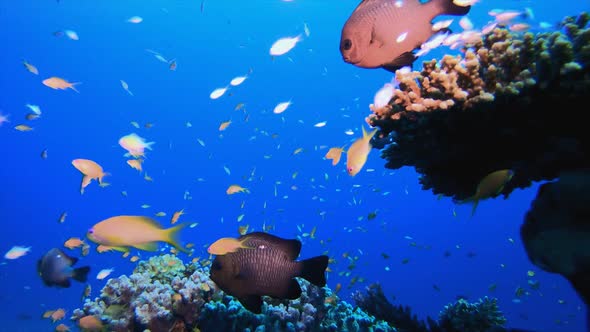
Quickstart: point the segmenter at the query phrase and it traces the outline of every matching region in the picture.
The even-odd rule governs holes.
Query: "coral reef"
[[[515,175],[502,191],[506,198],[513,189],[528,187],[534,181],[553,179],[563,170],[590,166],[590,134],[583,121],[586,99],[590,92],[590,14],[582,13],[578,16],[564,18],[557,31],[514,33],[501,26],[475,36],[464,42],[463,55],[446,55],[439,61],[435,60],[424,62],[421,71],[406,72],[398,70],[395,77],[399,83],[390,102],[384,107],[371,106],[372,114],[365,119],[370,125],[379,127],[376,141],[395,131],[395,142],[382,150],[382,157],[387,160],[386,167],[394,169],[412,165],[419,174],[422,188],[462,201],[473,194],[479,180],[491,172],[500,169],[512,169]]]
[[[506,320],[498,308],[496,299],[490,299],[486,297],[479,299],[477,303],[469,303],[463,299],[460,299],[454,303],[446,305],[439,315],[439,326],[443,331],[452,332],[461,332],[465,331],[478,332],[485,332],[497,326],[503,326],[506,322]]]
[[[201,331],[381,331],[397,331],[393,327],[342,301],[326,287],[320,288],[312,285],[303,279],[299,280],[302,290],[302,296],[295,300],[280,300],[264,297],[264,301],[262,314],[257,315],[245,310],[239,302],[226,295],[211,281],[206,267],[193,265],[184,265],[181,260],[172,255],[155,256],[140,263],[132,275],[110,279],[102,290],[100,296],[92,301],[87,299],[82,308],[74,311],[72,320],[78,320],[83,317],[91,315],[99,317],[106,328],[110,331],[143,331],[147,329],[151,331],[189,331],[197,329]]]
[[[507,322],[503,315],[499,310],[495,299],[484,298],[475,303],[469,303],[463,299],[446,305],[440,313],[438,321],[427,316],[426,322],[418,319],[416,315],[412,315],[410,308],[391,304],[386,298],[379,284],[372,284],[366,287],[366,293],[356,291],[353,295],[356,305],[371,315],[387,322],[391,325],[396,326],[400,332],[499,332],[510,331],[502,326]]]

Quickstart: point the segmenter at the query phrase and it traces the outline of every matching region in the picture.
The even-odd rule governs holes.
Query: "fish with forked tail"
[[[261,313],[262,307],[262,295],[280,299],[296,299],[300,297],[302,290],[295,277],[300,277],[319,287],[325,286],[326,282],[325,273],[329,259],[325,254],[304,260],[296,261],[301,249],[301,241],[294,239],[285,239],[263,232],[254,232],[239,237],[238,240],[250,249],[242,249],[223,255],[215,257],[210,270],[210,277],[217,285],[224,292],[237,298],[245,308],[254,313]]]
[[[364,68],[383,68],[392,72],[402,67],[411,65],[417,57],[412,53],[437,32],[432,29],[432,20],[438,15],[454,15],[459,16],[467,14],[471,6],[460,6],[454,3],[454,0],[431,0],[425,3],[418,0],[363,0],[356,8],[343,26],[340,43],[340,51],[345,62]]]

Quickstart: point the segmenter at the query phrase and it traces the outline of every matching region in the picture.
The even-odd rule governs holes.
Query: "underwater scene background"
[[[170,247],[161,243],[158,253],[132,248],[128,258],[118,251],[98,253],[95,244],[85,238],[89,228],[100,221],[116,215],[142,215],[152,217],[168,229],[173,212],[184,210],[178,221],[190,225],[180,232],[181,243],[194,245],[192,255],[176,254],[187,267],[196,256],[202,262],[211,259],[206,247],[221,237],[238,236],[238,226],[302,241],[301,259],[326,253],[331,259],[326,285],[343,301],[355,306],[354,292],[364,292],[372,283],[379,283],[391,304],[409,306],[418,319],[437,318],[445,306],[462,299],[473,303],[485,297],[494,298],[509,327],[548,332],[586,330],[586,306],[565,278],[542,270],[528,260],[518,231],[543,179],[509,194],[480,201],[472,217],[471,206],[423,188],[414,166],[388,169],[379,149],[373,149],[359,175],[347,175],[344,153],[338,165],[324,158],[330,147],[346,147],[362,136],[375,92],[394,78],[394,73],[381,69],[362,69],[343,62],[338,49],[342,26],[358,3],[354,1],[267,1],[87,1],[0,1],[0,92],[0,114],[8,118],[0,123],[0,251],[6,253],[14,246],[31,247],[24,256],[14,259],[3,258],[0,264],[0,331],[53,331],[60,322],[77,331],[76,319],[70,320],[76,309],[84,308],[83,292],[89,283],[92,290],[86,301],[94,300],[110,279],[132,274],[140,262],[170,251]],[[563,19],[590,9],[588,1],[479,1],[474,4],[467,16],[477,30],[494,20],[489,12],[495,9],[527,11],[523,20],[532,32],[552,30]],[[73,282],[70,288],[46,287],[38,276],[37,261],[54,246],[81,260],[74,266],[91,266],[87,283]],[[141,172],[129,166],[119,138],[134,133],[154,144],[146,151]],[[81,173],[71,163],[78,158],[94,160],[108,173],[101,186],[94,180],[80,193]],[[301,41],[285,55],[269,56],[270,45],[281,37],[301,35]],[[419,71],[422,62],[462,52],[442,45],[417,59],[412,68]],[[41,84],[50,76],[80,83],[64,91]],[[90,246],[86,256],[80,248],[66,249],[63,243],[76,236]],[[63,307],[65,318],[54,322],[43,313]],[[230,184],[247,188],[249,192],[225,193]],[[282,114],[272,112],[277,103],[292,102]],[[224,95],[213,100],[210,95],[214,89],[228,87]],[[114,269],[104,280],[95,278],[101,269]],[[38,105],[39,116],[26,118],[32,109],[26,105]],[[232,87],[230,80],[245,75],[243,83]],[[452,31],[463,30],[455,16]],[[34,65],[39,74],[32,73],[23,63]]]

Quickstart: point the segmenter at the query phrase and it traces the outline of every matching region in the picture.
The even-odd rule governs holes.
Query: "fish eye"
[[[346,50],[350,50],[352,47],[352,41],[349,39],[345,39],[342,44],[343,49]]]
[[[88,230],[89,235],[90,234],[93,234],[94,232],[92,228]]]

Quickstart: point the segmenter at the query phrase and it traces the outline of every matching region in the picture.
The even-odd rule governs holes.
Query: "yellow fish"
[[[214,255],[224,255],[228,253],[233,253],[240,249],[254,249],[256,248],[244,245],[244,242],[248,240],[248,238],[245,238],[241,241],[235,238],[227,237],[218,240],[211,244],[207,250],[208,253]]]
[[[495,171],[485,176],[479,183],[477,187],[474,195],[460,202],[462,203],[473,202],[473,205],[471,215],[473,216],[480,200],[489,198],[497,196],[503,190],[506,183],[510,181],[514,174],[512,170],[508,169],[504,169]]]
[[[148,217],[143,216],[121,215],[102,220],[89,229],[86,235],[92,241],[98,244],[121,249],[128,250],[127,247],[134,247],[138,249],[149,251],[158,251],[158,242],[164,242],[170,244],[180,251],[187,253],[190,252],[179,244],[177,237],[180,230],[184,228],[187,224],[181,224],[164,230],[156,221]]]
[[[348,148],[347,155],[347,171],[350,176],[354,176],[359,173],[362,168],[366,162],[372,147],[371,146],[370,141],[377,131],[377,128],[373,129],[369,134],[362,126],[363,137],[359,138]]]

